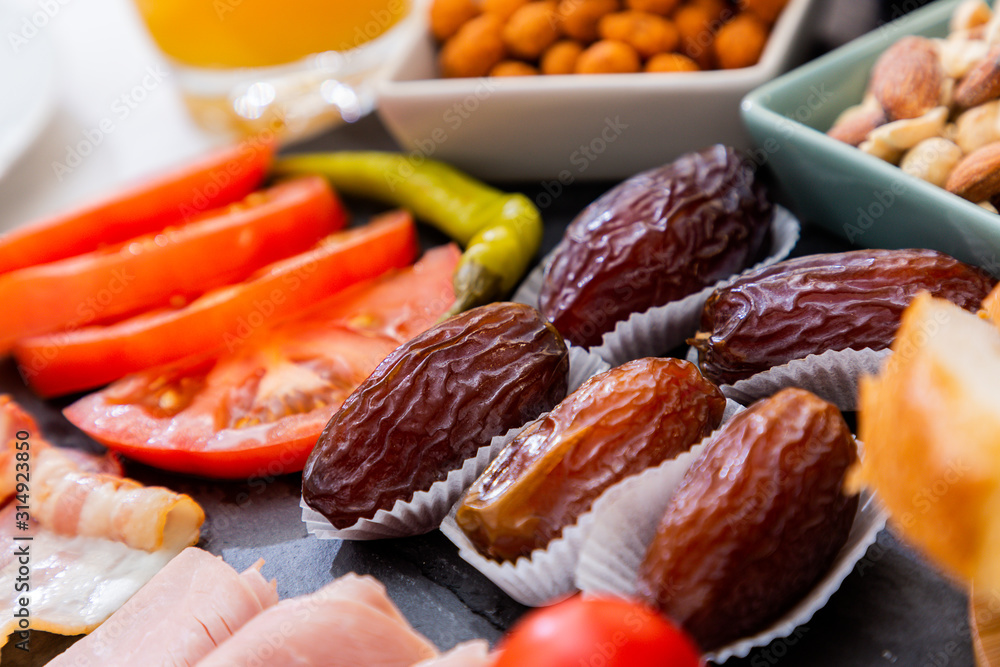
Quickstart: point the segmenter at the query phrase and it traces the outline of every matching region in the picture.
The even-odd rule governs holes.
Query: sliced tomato
[[[214,152],[203,158],[78,209],[24,225],[0,237],[0,273],[93,251],[105,244],[122,242],[190,219],[198,213],[237,201],[256,189],[265,177],[273,156],[273,144],[266,142],[249,140]]]
[[[202,296],[182,308],[148,312],[117,323],[43,335],[19,341],[13,350],[23,377],[39,395],[48,397],[97,387],[143,369],[159,366],[224,345],[231,353],[266,323],[273,323],[306,309],[348,286],[380,275],[389,269],[407,267],[417,255],[417,236],[412,216],[403,210],[380,216],[365,226],[332,234],[307,252],[269,265],[240,284],[219,288]]]
[[[262,266],[308,249],[320,238],[346,225],[346,212],[323,178],[305,177],[253,193],[239,203],[218,209],[184,226],[133,239],[121,245],[0,275],[0,301],[4,306],[4,317],[0,319],[0,353],[7,351],[15,340],[32,335],[98,322],[187,299],[215,287],[241,281]]]
[[[352,287],[296,317],[258,332],[234,353],[131,375],[70,405],[64,412],[70,421],[104,445],[138,461],[169,470],[219,478],[265,477],[301,470],[320,433],[335,411],[387,354],[414,333],[426,329],[444,313],[454,300],[451,276],[461,254],[453,244],[431,250],[412,267],[389,273],[373,281]]]

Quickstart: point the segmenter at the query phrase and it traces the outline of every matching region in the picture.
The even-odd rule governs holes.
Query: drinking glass
[[[374,104],[374,82],[408,30],[414,30],[410,0],[134,0],[154,41],[170,61],[189,109],[200,125],[212,130],[254,133],[269,130],[286,139],[301,139],[340,122],[353,122],[371,111]]]

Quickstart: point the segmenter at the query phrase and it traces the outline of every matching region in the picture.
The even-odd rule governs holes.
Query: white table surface
[[[189,118],[170,70],[145,30],[130,0],[1,0],[0,11],[18,13],[15,25],[28,32],[1,35],[0,48],[48,48],[52,55],[56,83],[51,114],[41,133],[0,180],[0,231],[101,195],[123,184],[205,152],[226,139],[203,132]],[[58,167],[81,142],[94,144],[90,153],[68,172]],[[25,18],[37,29],[37,34],[23,23]],[[146,87],[133,96],[136,86],[142,87],[145,78]],[[31,35],[25,47],[22,34]]]

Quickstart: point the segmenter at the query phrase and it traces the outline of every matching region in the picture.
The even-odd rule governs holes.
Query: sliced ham
[[[415,663],[438,655],[435,647],[412,628],[388,597],[382,584],[368,576],[346,575],[312,594],[282,601],[253,619],[199,663],[197,667],[283,667],[323,665],[327,667],[409,667]]]
[[[441,656],[416,663],[413,667],[488,667],[493,664],[494,660],[489,654],[489,646],[485,640],[473,640],[459,645]]]
[[[219,558],[197,548],[187,548],[171,561],[104,623],[50,663],[50,667],[89,665],[108,667],[142,665],[146,667],[190,666],[194,664],[261,612],[278,602],[275,583],[268,583],[258,571],[259,564],[240,574]]]

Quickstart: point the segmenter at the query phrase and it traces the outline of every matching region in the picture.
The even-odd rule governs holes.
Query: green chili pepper
[[[370,198],[391,205],[407,208],[418,218],[436,227],[466,248],[453,277],[456,299],[447,316],[505,297],[524,275],[540,247],[543,223],[539,212],[527,196],[502,192],[478,181],[450,166],[433,160],[416,161],[404,154],[384,152],[334,152],[291,156],[276,160],[272,172],[279,176],[318,174],[326,177],[335,189],[346,194]]]

